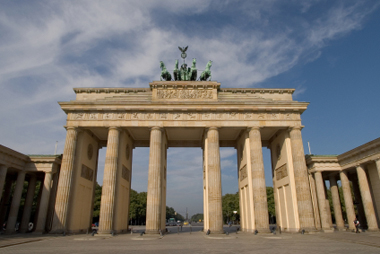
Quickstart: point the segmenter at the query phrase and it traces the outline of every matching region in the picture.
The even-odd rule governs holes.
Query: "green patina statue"
[[[189,73],[188,73],[189,71],[187,67],[187,64],[185,63],[181,65],[180,74],[180,80],[184,81],[188,81],[189,79]]]
[[[210,69],[212,65],[212,61],[210,60],[207,64],[205,70],[201,73],[200,78],[201,81],[207,81],[207,80],[209,77],[211,81],[211,73]]]
[[[188,48],[188,46],[181,48],[180,46],[179,49],[182,53],[181,56],[183,59],[183,63],[179,69],[179,64],[178,60],[175,61],[175,65],[173,73],[173,77],[175,81],[196,81],[197,79],[197,75],[196,60],[197,59],[193,58],[191,69],[190,66],[188,69],[185,59],[187,56],[186,51]],[[206,69],[202,72],[200,77],[200,81],[206,81],[210,78],[211,81],[211,73],[210,69],[212,65],[212,61],[211,60],[206,64]],[[160,60],[161,74],[161,80],[169,81],[173,80],[170,74],[166,68],[164,63]]]
[[[179,81],[181,80],[180,77],[180,72],[178,68],[179,68],[178,60],[176,60],[175,65],[174,71],[173,72],[173,76],[175,81]]]
[[[197,59],[193,58],[192,66],[190,70],[190,80],[192,81],[196,81],[197,77],[196,61],[196,60]]]
[[[161,80],[170,81],[171,81],[172,77],[171,79],[171,75],[166,68],[164,63],[161,60],[160,63],[160,67],[162,71],[161,72]]]

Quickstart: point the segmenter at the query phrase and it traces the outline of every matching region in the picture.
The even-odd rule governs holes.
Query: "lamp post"
[[[234,221],[234,225],[235,223],[237,211],[233,211],[235,220]]]

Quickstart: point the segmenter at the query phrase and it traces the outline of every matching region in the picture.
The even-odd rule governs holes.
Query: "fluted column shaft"
[[[317,191],[318,203],[321,221],[322,227],[322,229],[330,229],[330,225],[328,215],[326,204],[326,198],[324,185],[322,175],[322,173],[318,171],[314,173]]]
[[[0,201],[1,199],[1,198],[3,191],[4,186],[7,173],[7,167],[3,165],[1,165],[0,168]]]
[[[380,158],[376,159],[378,160],[375,160],[376,165],[379,177],[380,180]]]
[[[214,127],[210,127],[207,132],[208,148],[207,153],[208,161],[207,159],[208,181],[208,189],[209,223],[209,228],[212,233],[223,233],[223,225],[222,202],[222,196],[221,177],[220,158],[219,135],[218,129]]]
[[[308,177],[305,158],[304,150],[302,140],[301,131],[301,127],[294,127],[289,131],[290,136],[294,174],[295,183],[298,208],[300,225],[300,229],[312,230],[316,230],[314,221],[313,208],[311,199],[310,186],[308,181]]]
[[[359,166],[356,167],[357,172],[361,195],[366,216],[368,226],[368,230],[378,230],[378,226],[376,216],[370,191],[367,176],[365,171],[363,167],[359,165]]]
[[[45,231],[46,218],[47,214],[49,201],[50,197],[51,188],[52,176],[52,172],[46,172],[45,175],[43,187],[39,209],[37,223],[35,232],[41,232],[41,233]]]
[[[329,178],[330,182],[330,187],[332,198],[334,212],[337,229],[344,229],[344,222],[342,214],[342,210],[341,205],[339,192],[336,177],[331,175],[330,176]]]
[[[25,177],[25,171],[20,171],[18,174],[17,178],[16,185],[12,199],[11,207],[8,218],[6,230],[6,233],[14,233],[15,231],[15,226],[17,219],[21,198],[24,183]]]
[[[73,173],[75,156],[77,141],[78,132],[77,128],[72,127],[68,127],[66,137],[62,160],[61,168],[58,186],[55,208],[55,214],[53,224],[52,231],[58,233],[64,232],[66,229],[67,216],[68,208],[72,177]]]
[[[13,183],[14,182],[10,179],[7,181],[6,182],[4,190],[4,194],[1,200],[0,213],[0,225],[4,225],[3,224],[5,220],[6,213],[8,209],[8,204],[10,199],[11,193],[11,187]]]
[[[262,152],[262,145],[260,129],[257,127],[249,129],[250,153],[252,180],[253,199],[254,205],[255,224],[257,232],[270,232],[269,227],[269,222],[268,209],[266,189],[264,168]]]
[[[162,197],[162,180],[161,167],[163,159],[162,156],[162,128],[156,127],[152,127],[150,135],[150,143],[149,166],[148,185],[147,202],[146,225],[146,233],[151,234],[159,233],[161,227]]]
[[[28,230],[28,226],[31,214],[32,207],[34,195],[35,193],[36,183],[37,179],[36,175],[31,175],[29,182],[28,187],[27,193],[24,206],[23,214],[20,227],[20,232],[23,233],[27,232]]]
[[[355,211],[354,209],[352,196],[350,184],[347,175],[347,173],[343,171],[340,172],[340,177],[342,186],[345,204],[346,211],[349,228],[350,229],[354,230],[355,228],[353,221],[354,222],[356,216],[355,215]]]
[[[107,147],[105,163],[104,172],[102,192],[100,211],[99,222],[99,233],[104,234],[108,234],[112,233],[113,227],[114,212],[115,202],[115,194],[118,156],[119,142],[120,130],[114,127],[110,127],[108,134]]]
[[[360,226],[364,228],[368,227],[367,226],[367,222],[365,213],[362,199],[357,174],[353,174],[349,176],[352,184],[353,195],[354,201],[354,206],[356,206],[356,208],[355,212],[357,212],[357,216],[359,221],[360,221]]]

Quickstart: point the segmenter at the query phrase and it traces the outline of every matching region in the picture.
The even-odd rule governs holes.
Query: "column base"
[[[270,229],[268,228],[258,228],[256,229],[259,234],[268,234],[272,233]],[[255,233],[255,230],[254,231]]]
[[[158,234],[156,235],[160,234],[159,230],[145,230],[145,234],[153,235]]]
[[[226,232],[224,230],[212,231],[210,229],[210,233],[211,235],[214,234],[223,234]],[[207,229],[206,231],[203,232],[207,233]]]
[[[100,235],[112,235],[113,231],[111,230],[101,230],[103,231],[98,230],[97,234]]]
[[[313,233],[311,234],[316,233],[320,231],[315,228],[302,228],[297,232],[302,233],[304,230],[304,233]],[[324,230],[323,228],[322,231]]]

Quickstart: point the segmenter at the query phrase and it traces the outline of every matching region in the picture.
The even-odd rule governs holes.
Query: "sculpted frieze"
[[[285,164],[281,166],[275,170],[276,174],[276,180],[280,180],[288,176],[287,165]]]
[[[296,113],[268,113],[246,112],[185,112],[174,112],[167,113],[169,112],[158,112],[160,113],[147,112],[116,113],[107,112],[101,113],[90,112],[90,113],[69,113],[69,119],[74,121],[79,120],[81,121],[86,120],[92,121],[101,120],[113,121],[128,120],[194,120],[192,121],[201,120],[216,120],[223,121],[227,120],[266,121],[264,120],[275,121],[300,120],[300,115]]]
[[[188,89],[158,89],[157,92],[157,99],[213,99],[213,92],[212,90],[208,90]]]

